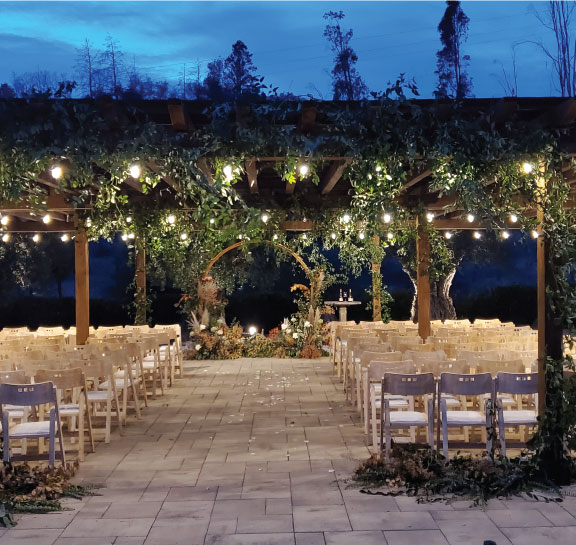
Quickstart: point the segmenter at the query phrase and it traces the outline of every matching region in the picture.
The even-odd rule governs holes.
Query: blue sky
[[[243,40],[254,55],[253,60],[267,82],[298,94],[312,93],[319,98],[331,99],[329,72],[332,56],[322,35],[325,22],[321,16],[328,10],[342,10],[347,14],[344,24],[354,29],[353,45],[359,56],[359,70],[371,90],[382,89],[402,72],[415,78],[423,96],[431,96],[435,83],[435,54],[440,45],[437,27],[446,5],[438,1],[422,2],[237,2],[0,2],[0,81],[11,82],[13,73],[44,69],[73,78],[76,50],[87,37],[97,47],[101,46],[109,32],[120,44],[126,61],[154,79],[177,80],[185,62],[189,73],[199,65],[201,74],[210,60],[228,55],[234,40]],[[470,72],[476,97],[502,96],[502,67],[511,70],[512,47],[516,44],[519,94],[523,96],[544,96],[556,93],[551,76],[551,67],[543,53],[532,42],[551,38],[536,17],[535,10],[544,11],[545,2],[494,2],[463,2],[463,7],[470,19],[469,39],[464,51],[471,56]]]

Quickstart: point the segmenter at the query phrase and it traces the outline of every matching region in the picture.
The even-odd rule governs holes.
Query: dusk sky
[[[95,47],[101,47],[108,32],[118,41],[124,53],[126,63],[154,79],[166,79],[176,82],[185,62],[187,71],[195,73],[199,65],[201,78],[209,61],[229,54],[233,42],[239,39],[247,44],[259,72],[269,83],[296,94],[312,94],[318,98],[331,99],[329,71],[333,56],[322,35],[325,24],[322,15],[329,10],[343,10],[346,15],[343,25],[354,29],[353,45],[359,57],[358,69],[371,90],[381,90],[401,73],[415,78],[423,96],[431,96],[435,85],[436,52],[440,46],[437,27],[445,8],[445,2],[270,2],[0,2],[1,23],[0,34],[0,81],[12,82],[12,74],[45,69],[74,80],[75,51],[87,37]],[[536,11],[544,13],[547,3],[543,2],[463,2],[463,9],[470,18],[469,35],[464,51],[472,57],[469,72],[473,80],[473,93],[479,98],[505,95],[501,82],[503,67],[511,73],[513,45],[516,49],[519,96],[542,96],[558,94],[553,83],[550,63],[534,42],[541,40],[548,43],[552,37],[536,17]]]

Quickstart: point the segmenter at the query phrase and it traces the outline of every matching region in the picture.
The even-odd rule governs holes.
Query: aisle
[[[387,545],[475,545],[492,538],[498,545],[519,544],[576,543],[576,500],[560,505],[519,501],[493,502],[485,512],[460,504],[420,505],[410,498],[370,497],[348,487],[344,480],[359,460],[369,456],[355,411],[345,402],[340,383],[333,377],[327,360],[241,360],[222,362],[187,362],[185,378],[176,382],[163,399],[152,402],[140,422],[131,421],[123,437],[115,435],[110,445],[99,444],[96,453],[88,456],[77,477],[79,482],[102,483],[101,495],[67,503],[73,511],[55,514],[22,516],[16,529],[0,532],[0,545]]]

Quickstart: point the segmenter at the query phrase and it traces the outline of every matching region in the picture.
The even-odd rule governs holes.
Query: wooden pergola
[[[312,157],[319,162],[318,174],[321,183],[315,184],[307,178],[290,184],[281,178],[275,166],[287,158],[282,156],[255,156],[244,159],[244,173],[233,189],[251,206],[269,210],[274,208],[289,209],[296,197],[310,208],[337,209],[350,205],[352,186],[346,175],[346,167],[356,158],[345,153],[338,155],[320,155]],[[11,217],[9,223],[2,228],[7,232],[34,233],[53,232],[74,234],[76,291],[76,322],[78,343],[85,343],[89,328],[89,266],[88,237],[78,217],[90,211],[90,199],[81,207],[74,203],[79,191],[71,185],[63,186],[46,171],[37,176],[37,183],[45,196],[45,212],[39,213],[27,205],[25,194],[16,202],[0,202],[0,214]],[[487,115],[496,126],[518,123],[536,128],[559,129],[562,133],[558,143],[566,153],[576,155],[576,100],[556,98],[508,98],[504,99],[470,99],[463,102],[462,109],[471,118]],[[431,186],[432,170],[423,162],[424,166],[414,171],[407,166],[405,181],[397,199],[400,205],[409,206],[419,203],[434,216],[430,223],[438,230],[479,230],[487,228],[481,220],[469,221],[454,195],[443,195]],[[202,101],[132,101],[128,107],[143,121],[152,122],[177,135],[195,134],[210,124],[210,104]],[[271,120],[289,134],[338,141],[340,128],[332,121],[334,112],[354,108],[356,103],[338,102],[303,102],[291,104],[284,116]],[[430,335],[430,245],[424,224],[431,220],[424,214],[414,219],[418,227],[417,250],[417,296],[419,333],[424,340]],[[176,204],[181,189],[176,181],[166,175],[152,191],[144,192],[141,182],[131,177],[123,181],[121,191],[135,207],[144,201],[160,209]],[[544,236],[537,239],[539,357],[542,365],[546,356],[546,345],[557,332],[552,324],[546,323],[546,288],[547,248]],[[237,104],[228,116],[232,137],[254,121],[251,116],[253,104]],[[128,106],[123,103],[107,99],[94,103],[108,124],[119,124]],[[145,246],[136,240],[136,283],[138,296],[145,297],[146,291]],[[441,121],[451,115],[451,104],[429,100],[416,100],[417,105]],[[196,166],[203,175],[207,184],[212,183],[214,176],[213,155],[198,159]],[[284,222],[280,227],[287,231],[303,232],[312,230],[312,223],[303,219]],[[576,203],[576,171],[568,163],[563,174],[571,187],[570,206]],[[154,158],[149,158],[143,166],[155,173],[161,173],[161,168]],[[528,210],[528,214],[542,221],[542,210]],[[378,116],[380,104],[374,101],[371,112]],[[374,263],[372,269],[375,273],[380,271],[380,263]],[[507,228],[514,229],[518,226],[510,222]],[[375,301],[375,313],[379,307],[379,301]],[[193,136],[187,145],[194,146]],[[92,190],[95,195],[98,190],[96,186]]]

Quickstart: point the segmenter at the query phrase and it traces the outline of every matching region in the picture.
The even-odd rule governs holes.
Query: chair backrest
[[[539,378],[538,373],[513,373],[499,372],[496,379],[496,392],[508,394],[537,394]]]
[[[28,378],[24,370],[20,370],[16,371],[6,371],[0,372],[0,384],[25,384],[29,382]]]
[[[404,354],[405,358],[414,360],[417,363],[423,360],[433,360],[437,361],[446,360],[446,354],[443,350],[427,351],[421,351],[407,350]]]
[[[412,374],[388,373],[387,371],[382,381],[382,392],[395,395],[416,396],[430,394],[434,394],[436,390],[436,384],[434,375],[432,373]]]
[[[39,382],[52,382],[56,388],[64,390],[74,388],[83,387],[85,384],[84,372],[82,368],[78,367],[71,369],[62,369],[58,370],[40,369],[36,371],[35,380]]]
[[[373,340],[372,343],[363,343],[358,346],[357,350],[363,352],[365,351],[370,352],[389,352],[391,348],[389,343],[384,342],[376,343]]]
[[[495,376],[499,371],[514,373],[519,373],[524,371],[524,365],[521,359],[511,360],[496,360],[478,359],[476,362],[478,373],[489,373]]]
[[[56,403],[56,392],[52,382],[42,382],[44,383],[26,384],[0,384],[0,406],[6,404],[18,406],[33,406],[50,403]]]
[[[402,352],[390,352],[386,351],[382,352],[378,351],[365,351],[360,354],[361,364],[362,366],[366,366],[372,361],[398,361],[402,360]]]
[[[375,360],[370,362],[369,366],[366,368],[368,381],[378,381],[382,380],[386,373],[390,372],[408,374],[416,373],[416,369],[414,363],[411,361],[402,360],[392,361],[379,361]]]
[[[492,377],[490,373],[474,374],[465,374],[443,373],[440,375],[439,388],[439,393],[445,393],[457,395],[480,395],[488,393],[492,394],[494,386]]]

